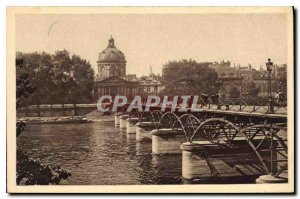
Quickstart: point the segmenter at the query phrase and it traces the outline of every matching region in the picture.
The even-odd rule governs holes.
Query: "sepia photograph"
[[[7,123],[7,192],[13,193],[225,193],[294,193],[294,46],[293,7],[7,7]]]

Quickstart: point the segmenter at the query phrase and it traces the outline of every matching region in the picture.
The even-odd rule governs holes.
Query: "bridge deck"
[[[221,106],[219,110],[217,106],[218,105],[212,105],[209,107],[205,106],[207,107],[188,108],[188,112],[191,113],[203,112],[204,113],[216,113],[218,114],[243,116],[260,117],[278,119],[287,119],[287,111],[286,109],[282,107],[277,109],[274,114],[266,114],[267,108],[266,106],[244,106],[240,107],[239,105],[230,105],[230,109],[228,110],[225,109],[225,106]],[[53,104],[52,107],[48,104],[42,104],[44,105],[40,105],[39,109],[62,108],[62,104]],[[76,108],[80,109],[81,108],[97,108],[97,104],[76,104]],[[64,108],[68,109],[69,108],[74,108],[74,104],[65,104]],[[159,104],[158,106],[149,108],[152,110],[161,110],[161,106]],[[124,111],[124,109],[122,108],[126,108],[130,105],[128,104],[127,104],[123,107],[119,107],[119,111]],[[38,107],[37,105],[34,105],[27,107],[29,109],[37,109]],[[181,107],[179,106],[175,108],[175,112],[179,112],[178,111]],[[170,111],[171,107],[167,107],[165,112]],[[145,105],[142,105],[143,110],[145,109]],[[21,108],[21,110],[25,109],[25,108]],[[253,112],[253,109],[255,109],[255,112]],[[109,105],[109,103],[104,105]]]
[[[222,110],[215,109],[199,108],[191,108],[190,110],[193,112],[202,112],[207,113],[205,112],[214,113],[225,114],[232,115],[249,116],[265,117],[268,118],[279,118],[286,119],[287,117],[287,115],[285,114],[273,114],[257,112],[252,112],[240,111]]]

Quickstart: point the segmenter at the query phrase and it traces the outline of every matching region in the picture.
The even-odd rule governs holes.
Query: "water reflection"
[[[136,134],[127,134],[126,132],[126,137],[128,141],[135,141],[136,139]]]
[[[72,176],[62,184],[79,184],[83,185],[91,184],[95,185],[100,184],[108,185],[121,184],[165,184],[182,183],[179,181],[181,174],[181,156],[155,156],[151,154],[151,142],[137,142],[135,138],[135,134],[129,135],[114,126],[114,122],[107,122],[103,123],[97,122],[96,123],[60,125],[56,124],[30,125],[27,126],[24,133],[18,139],[18,145],[27,151],[29,156],[33,158],[38,159],[44,164],[60,165],[71,172]]]

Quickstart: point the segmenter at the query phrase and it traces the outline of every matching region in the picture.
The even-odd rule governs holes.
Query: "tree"
[[[53,79],[55,87],[55,89],[53,92],[56,97],[55,98],[55,102],[65,104],[63,103],[67,103],[70,97],[70,88],[72,85],[72,70],[71,72],[72,63],[70,57],[69,52],[65,50],[61,51],[56,51],[56,53],[52,56],[54,75]]]
[[[58,51],[53,55],[44,52],[42,53],[24,53],[22,54],[24,62],[24,68],[28,73],[28,80],[31,81],[32,85],[38,89],[27,99],[25,104],[31,104],[76,103],[89,103],[92,99],[92,94],[94,79],[94,72],[90,64],[90,63],[76,55],[70,56],[68,51],[62,50],[63,51]],[[17,74],[20,69],[17,68]]]
[[[52,167],[48,165],[44,166],[40,162],[35,160],[28,157],[24,151],[17,146],[17,158],[16,163],[17,171],[16,182],[19,186],[19,184],[32,185],[36,184],[40,185],[55,184],[59,184],[62,179],[66,179],[72,174],[64,170],[59,167],[61,166],[56,166]],[[37,90],[35,87],[33,87],[29,79],[29,75],[27,70],[24,70],[23,63],[23,59],[21,54],[17,54],[16,64],[16,68],[17,73],[16,78],[16,90],[17,88],[16,95],[16,103],[17,110],[26,98],[27,98]],[[19,137],[25,127],[25,123],[22,121],[18,121],[16,124],[16,136]]]
[[[260,91],[260,87],[256,86],[257,85],[253,82],[251,82],[247,87],[248,93],[248,97],[253,98],[257,98],[258,94]]]
[[[51,92],[51,88],[53,88],[53,84],[52,80],[53,76],[53,68],[51,55],[44,52],[42,53],[33,52],[35,53],[19,53],[22,57],[24,63],[23,64],[23,70],[26,71],[27,76],[28,74],[28,79],[31,83],[36,89],[34,93],[26,100],[28,102],[25,104],[37,104],[46,103],[50,101],[51,101],[51,96],[48,94]],[[19,68],[17,68],[17,73],[22,70]]]
[[[69,101],[74,103],[83,102],[88,102],[92,100],[92,92],[94,85],[94,72],[92,68],[90,63],[85,60],[81,59],[80,56],[74,55],[71,57],[73,75],[71,91],[71,98]]]
[[[59,184],[61,180],[67,179],[72,174],[67,171],[63,169],[60,168],[60,166],[53,166],[45,165],[47,166],[42,165],[39,161],[32,159],[27,156],[24,151],[19,148],[17,148],[17,172],[16,181],[19,186],[19,184],[26,185],[42,185],[55,184]]]
[[[236,87],[232,87],[229,92],[229,98],[239,98],[240,96],[240,92],[238,88]]]
[[[26,73],[23,67],[23,60],[20,58],[16,59],[16,65],[18,69],[16,71],[16,105],[17,109],[21,107],[19,106],[22,106],[22,102],[32,94],[36,89],[36,87],[32,86],[32,84],[30,82],[28,73]],[[19,55],[17,55],[17,57],[21,56]]]
[[[221,84],[218,78],[218,74],[216,73],[214,69],[209,67],[209,63],[198,63],[193,60],[186,60],[184,59],[180,61],[171,61],[167,63],[163,66],[162,77],[162,81],[165,86],[164,93],[174,95],[178,94],[183,95],[198,95],[202,93],[205,93],[209,95],[213,95],[218,93]]]

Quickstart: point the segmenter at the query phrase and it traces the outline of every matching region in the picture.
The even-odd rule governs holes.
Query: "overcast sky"
[[[127,74],[135,74],[139,76],[149,73],[150,64],[154,73],[161,73],[161,68],[168,60],[193,59],[200,62],[205,61],[215,61],[230,60],[232,64],[237,63],[244,65],[251,64],[255,68],[265,64],[268,57],[272,58],[273,62],[278,64],[287,62],[287,17],[282,14],[255,14],[209,15],[205,14],[193,15],[164,15],[160,14],[132,15],[16,15],[16,50],[24,52],[42,51],[53,53],[57,50],[67,49],[71,54],[77,54],[90,61],[97,74],[97,63],[98,53],[107,47],[108,41],[111,34],[114,38],[116,47],[124,53],[127,61]]]

